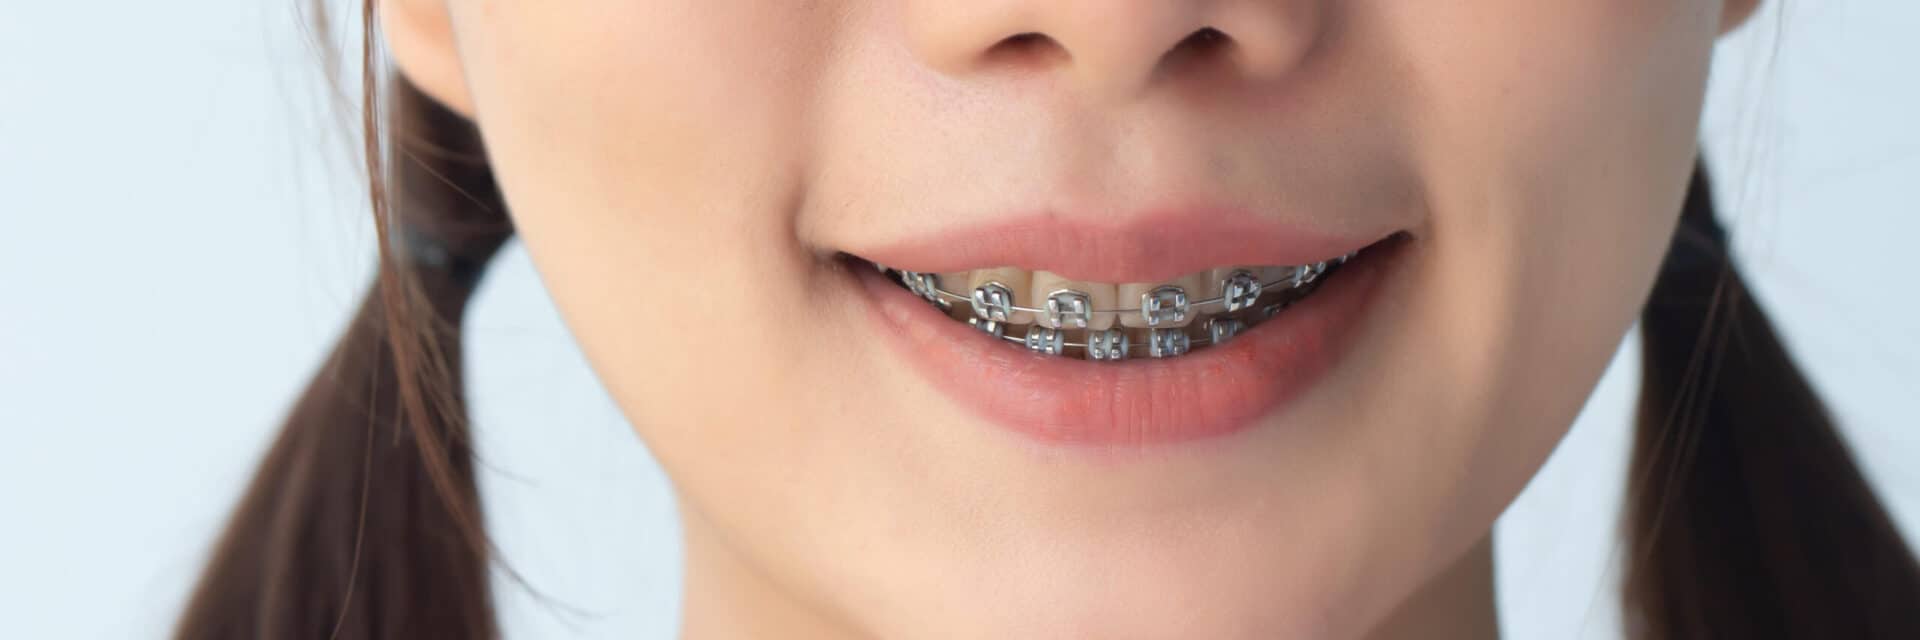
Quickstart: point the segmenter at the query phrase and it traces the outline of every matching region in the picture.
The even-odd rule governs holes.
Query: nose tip
[[[908,29],[914,50],[928,66],[955,77],[989,74],[1056,75],[1076,89],[1092,96],[1117,97],[1133,95],[1162,82],[1188,74],[1225,71],[1245,79],[1272,79],[1296,65],[1316,35],[1317,0],[968,0],[914,0],[909,3]]]

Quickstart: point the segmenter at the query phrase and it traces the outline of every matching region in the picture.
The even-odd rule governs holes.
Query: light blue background
[[[371,242],[346,125],[355,96],[331,94],[288,0],[200,0],[193,3],[0,0],[0,447],[0,615],[11,638],[135,638],[164,636],[216,530],[289,402],[324,353],[370,273]],[[1705,126],[1743,258],[1789,338],[1837,409],[1857,450],[1907,532],[1920,531],[1920,408],[1920,289],[1912,266],[1920,227],[1920,70],[1920,4],[1905,0],[1825,0],[1795,3],[1783,21],[1775,7],[1722,49]],[[669,638],[677,627],[679,544],[667,483],[589,373],[517,247],[494,270],[471,312],[471,365],[490,526],[511,563],[548,596],[589,613],[575,617],[542,605],[516,586],[497,581],[509,638]],[[1619,637],[1615,527],[1637,359],[1626,349],[1563,445],[1498,526],[1502,623],[1513,638]]]

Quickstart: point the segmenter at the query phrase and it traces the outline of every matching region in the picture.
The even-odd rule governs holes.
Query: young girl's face
[[[404,73],[478,122],[522,238],[598,375],[677,485],[687,532],[692,594],[750,598],[797,621],[891,637],[1191,637],[1360,634],[1480,539],[1569,426],[1647,295],[1685,190],[1712,41],[1753,7],[1708,0],[1487,0],[1456,2],[1273,0],[683,0],[540,2],[390,0],[382,19]],[[1018,304],[1000,325],[1016,343],[965,323],[976,286]],[[953,296],[943,311],[890,282],[868,262],[924,274]],[[1048,351],[1056,321],[1066,344],[1128,339],[1126,361],[1094,361],[1087,346]],[[1250,306],[1227,314],[1228,281],[1240,267],[1265,287]],[[1076,301],[1103,312],[1158,304],[1160,313],[1092,313],[1079,328]],[[1356,253],[1325,273],[1297,267]],[[1214,329],[1241,333],[1208,347]]]

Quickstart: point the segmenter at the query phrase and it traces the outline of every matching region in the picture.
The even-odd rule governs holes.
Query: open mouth
[[[1412,238],[1398,231],[1371,243],[1353,242],[1308,261],[1270,266],[1222,266],[1146,283],[1113,284],[1063,278],[1049,271],[999,267],[932,273],[890,268],[867,258],[842,253],[848,271],[864,285],[876,331],[935,390],[978,417],[1048,443],[1087,445],[1136,445],[1185,441],[1245,430],[1280,410],[1323,378],[1362,325],[1368,304]]]
[[[1070,281],[1048,273],[1005,267],[939,274],[898,270],[847,254],[845,259],[883,274],[916,296],[981,333],[1038,354],[1112,362],[1138,357],[1174,358],[1228,342],[1306,298],[1365,249],[1302,265],[1218,267],[1161,283],[1112,284]]]

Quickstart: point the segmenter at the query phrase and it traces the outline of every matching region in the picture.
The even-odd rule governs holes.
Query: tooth
[[[988,320],[983,320],[978,317],[971,317],[966,319],[973,328],[996,338],[1004,337],[1006,326],[1000,322]]]
[[[910,291],[943,310],[950,309],[950,301],[944,299],[937,294],[935,289],[941,287],[939,280],[939,274],[908,271],[900,271],[899,276],[901,282],[907,286]]]
[[[1054,273],[1042,270],[1033,273],[1027,299],[1034,301],[1033,307],[1046,309],[1050,298],[1057,292],[1071,291],[1085,294],[1088,310],[1104,310],[1126,305],[1116,300],[1115,285],[1071,280]],[[1115,321],[1115,314],[1107,313],[1090,313],[1085,328],[1071,322],[1073,315],[1064,313],[1062,320],[1068,320],[1064,328],[1076,329],[1082,328],[1101,330],[1112,327]],[[1035,323],[1048,327],[1062,328],[1054,323],[1050,314],[1036,314]],[[1063,295],[1063,301],[1072,299]]]
[[[1315,281],[1325,272],[1329,263],[1321,262],[1295,266],[1264,267],[1257,273],[1264,284],[1268,284],[1279,283],[1268,288],[1275,291],[1303,288]]]
[[[1130,340],[1126,329],[1110,329],[1101,331],[1088,331],[1086,339],[1086,358],[1092,360],[1118,361],[1127,359]]]
[[[964,280],[958,281],[965,283],[965,290],[955,292],[964,295],[972,296],[975,290],[991,283],[998,283],[1012,293],[1014,306],[1033,308],[1037,306],[1029,293],[1031,277],[1027,271],[1010,267],[993,268],[973,270]],[[1028,324],[1033,322],[1033,313],[1024,311],[1013,311],[1002,325]],[[970,307],[969,314],[973,313]]]
[[[1064,351],[1064,331],[1035,325],[1028,327],[1024,341],[1025,346],[1032,351],[1051,356],[1061,356]]]
[[[1269,291],[1283,291],[1291,287],[1291,283],[1294,273],[1294,268],[1290,266],[1263,266],[1252,269],[1255,275]]]
[[[1199,324],[1206,316],[1224,312],[1224,306],[1217,302],[1200,306],[1201,301],[1212,299],[1221,295],[1221,282],[1222,274],[1231,272],[1231,268],[1217,267],[1197,274],[1196,286],[1187,290],[1191,307],[1190,316],[1190,324]]]
[[[1210,275],[1210,270],[1188,275],[1163,283],[1131,283],[1119,285],[1117,290],[1120,306],[1139,309],[1144,309],[1146,302],[1143,296],[1163,286],[1179,287],[1185,292],[1188,304],[1205,298],[1194,293],[1201,291]],[[1149,326],[1142,312],[1120,314],[1119,321],[1124,327],[1144,327]],[[1197,313],[1203,309],[1194,308],[1189,310],[1182,319],[1165,321],[1153,326],[1160,328],[1183,327],[1191,323]]]
[[[936,274],[939,288],[947,292],[963,296],[968,295],[971,290],[966,286],[971,272],[945,272]],[[964,320],[972,316],[972,311],[970,306],[960,301],[941,296],[942,302],[946,303],[944,309],[951,319]]]
[[[1096,308],[1086,292],[1062,287],[1046,295],[1044,313],[1038,316],[1038,321],[1045,326],[1059,328],[1085,329],[1091,325]]]
[[[1224,317],[1214,317],[1206,320],[1205,327],[1209,343],[1215,345],[1222,344],[1232,339],[1247,328],[1247,324],[1240,320]]]
[[[974,316],[980,319],[996,322],[1008,322],[1014,312],[1015,298],[1014,292],[1002,283],[994,281],[980,285],[972,290],[970,304]]]
[[[1263,321],[1280,313],[1291,305],[1291,300],[1283,300],[1262,306],[1250,319],[1257,321]]]
[[[1297,266],[1289,268],[1288,277],[1290,277],[1293,288],[1301,288],[1318,280],[1320,276],[1324,274],[1328,266],[1328,262],[1317,262]]]
[[[1190,339],[1182,329],[1149,329],[1148,341],[1150,357],[1161,358],[1183,355],[1190,350]]]
[[[1209,307],[1208,311],[1215,313],[1230,313],[1252,306],[1248,296],[1255,299],[1264,293],[1263,284],[1268,280],[1262,275],[1259,267],[1252,266],[1218,267],[1209,274],[1207,298],[1223,297],[1220,303]],[[1251,285],[1240,291],[1241,296],[1229,298],[1224,297],[1229,293],[1223,283],[1242,272],[1248,274]]]
[[[1236,266],[1215,267],[1205,273],[1195,300],[1205,299],[1215,297],[1221,294],[1221,281],[1237,270],[1245,269],[1252,272],[1252,268]]]

